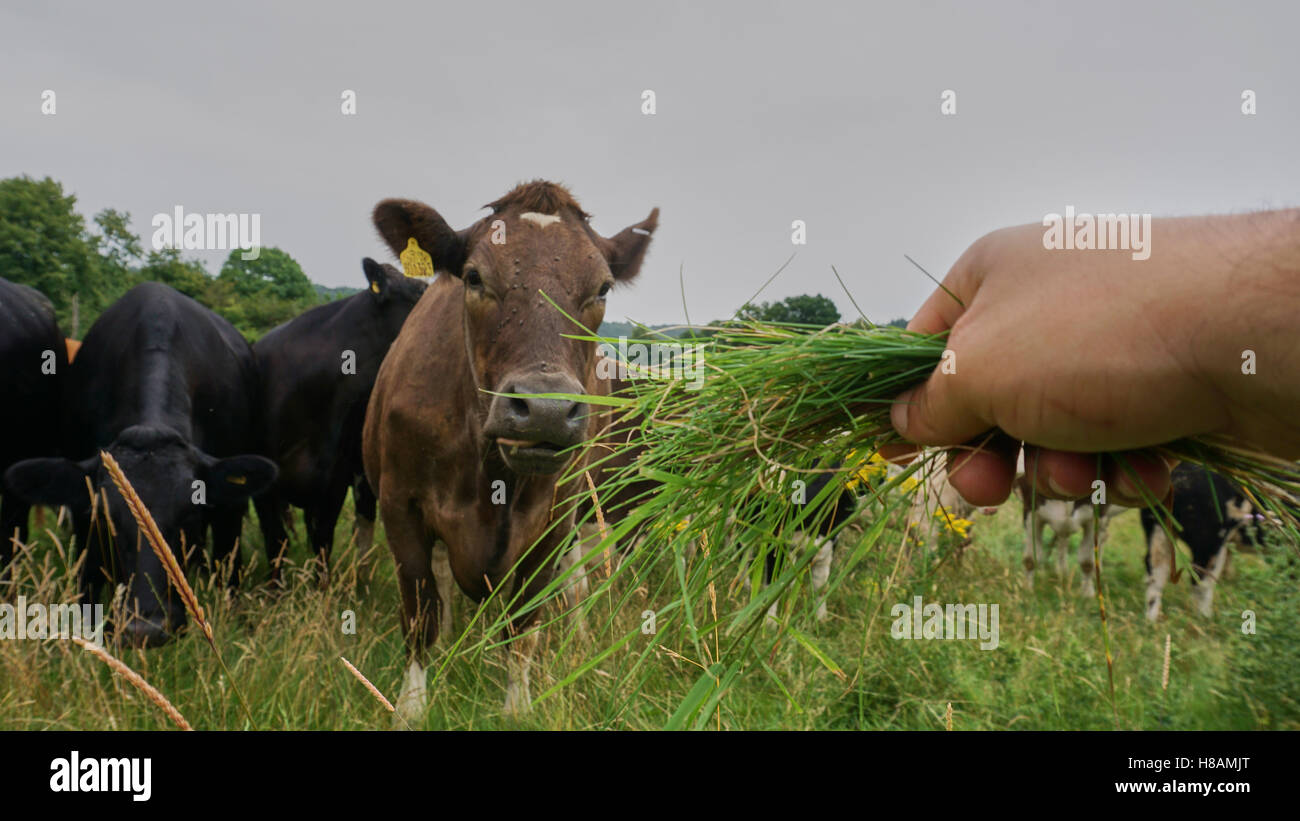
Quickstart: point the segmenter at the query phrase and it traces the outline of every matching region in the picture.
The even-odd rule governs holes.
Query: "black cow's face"
[[[421,297],[427,288],[427,282],[419,278],[406,276],[394,266],[380,263],[368,257],[362,260],[363,271],[366,277],[371,298],[386,316],[390,314],[398,318],[399,325]]]
[[[69,506],[73,510],[81,540],[99,550],[107,582],[127,585],[126,610],[130,617],[121,629],[136,646],[156,646],[166,642],[186,621],[184,607],[169,582],[161,559],[145,538],[129,505],[98,456],[79,463],[64,459],[38,459],[17,463],[4,475],[9,488],[32,503]],[[248,498],[269,486],[277,473],[274,464],[261,456],[240,456],[219,460],[203,453],[170,429],[140,426],[124,430],[107,451],[120,467],[182,567],[201,552],[207,526],[214,508],[242,509]]]
[[[1233,540],[1244,546],[1261,547],[1264,541],[1263,525],[1267,518],[1256,509],[1251,502],[1240,496],[1235,496],[1226,501],[1224,510],[1223,541]]]

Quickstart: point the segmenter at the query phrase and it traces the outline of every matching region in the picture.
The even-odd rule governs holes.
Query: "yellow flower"
[[[938,509],[934,511],[934,516],[942,522],[947,530],[962,539],[968,538],[969,531],[973,524],[971,520],[960,518],[951,517],[942,509]]]

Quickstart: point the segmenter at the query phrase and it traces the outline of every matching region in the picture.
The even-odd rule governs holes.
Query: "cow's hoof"
[[[413,663],[408,669],[395,710],[395,727],[413,729],[422,725],[427,708],[427,689],[425,671]]]
[[[503,710],[506,715],[515,716],[521,716],[531,711],[531,698],[526,688],[520,687],[517,683],[508,684]]]

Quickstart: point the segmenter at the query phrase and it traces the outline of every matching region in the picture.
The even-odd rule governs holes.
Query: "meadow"
[[[492,598],[479,609],[458,593],[453,631],[445,632],[431,670],[425,729],[656,729],[668,727],[743,729],[1108,730],[1300,729],[1300,564],[1294,548],[1275,544],[1254,553],[1235,552],[1217,592],[1212,620],[1193,611],[1187,577],[1166,589],[1164,616],[1154,625],[1144,618],[1143,539],[1136,512],[1112,521],[1102,575],[1107,617],[1103,625],[1097,598],[1082,599],[1073,551],[1065,578],[1056,574],[1054,559],[1041,559],[1033,590],[1023,582],[1019,504],[975,521],[972,545],[959,551],[954,540],[906,551],[897,516],[871,507],[840,538],[830,584],[828,620],[817,623],[801,566],[777,592],[781,625],[765,624],[766,599],[740,582],[747,569],[738,554],[714,550],[718,568],[706,586],[685,584],[685,557],[668,555],[652,538],[636,550],[612,580],[598,567],[581,634],[553,596],[543,607],[544,628],[532,672],[533,711],[520,716],[502,715],[505,669],[503,603]],[[196,729],[390,729],[396,719],[339,660],[344,657],[395,703],[405,667],[395,578],[380,526],[368,581],[358,569],[350,501],[339,523],[332,584],[322,591],[298,522],[283,593],[267,589],[265,555],[251,514],[245,525],[245,579],[233,597],[215,575],[193,576],[221,658],[193,627],[162,649],[138,650],[107,643],[108,649],[160,691]],[[171,719],[106,665],[68,640],[0,640],[0,729],[171,729]],[[998,604],[1000,643],[991,651],[970,640],[900,640],[891,637],[892,607],[920,595],[927,601]],[[68,602],[76,600],[68,531],[47,525],[18,556],[6,600]],[[644,632],[647,610],[661,614],[658,632]],[[1243,633],[1243,611],[1255,613],[1255,634]],[[737,629],[736,613],[759,613]],[[691,614],[673,628],[667,613]]]

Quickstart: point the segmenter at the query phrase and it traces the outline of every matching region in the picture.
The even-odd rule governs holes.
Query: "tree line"
[[[51,300],[62,329],[69,337],[80,338],[104,309],[137,284],[147,281],[164,282],[224,316],[250,341],[315,305],[355,293],[357,289],[314,286],[291,255],[275,247],[263,247],[257,260],[244,260],[240,248],[232,251],[214,277],[200,259],[186,259],[177,248],[145,249],[140,237],[130,231],[130,214],[108,207],[94,215],[89,225],[76,208],[76,199],[56,179],[21,176],[0,180],[0,277],[36,288]]]
[[[0,277],[36,288],[51,300],[64,333],[79,339],[104,309],[135,285],[149,280],[168,284],[228,319],[250,342],[315,305],[356,293],[358,288],[330,288],[312,283],[289,253],[274,247],[263,247],[257,260],[244,260],[240,249],[233,249],[214,277],[201,260],[184,258],[178,248],[146,249],[140,237],[130,232],[130,214],[108,207],[94,215],[89,225],[76,208],[76,200],[56,179],[21,176],[0,180]],[[840,321],[840,314],[833,301],[822,295],[803,294],[778,301],[745,305],[738,313],[738,318],[824,326]],[[601,335],[638,337],[645,332],[628,323],[606,322],[600,329]],[[731,320],[709,323],[715,327]],[[905,324],[900,318],[888,324]]]

